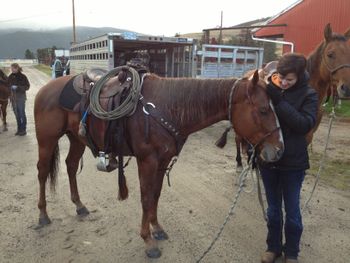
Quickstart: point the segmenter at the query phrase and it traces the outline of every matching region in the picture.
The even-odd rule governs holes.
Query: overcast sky
[[[171,1],[161,0],[126,0],[122,1],[112,0],[75,0],[76,25],[82,26],[105,27],[114,27],[138,32],[146,34],[172,36],[176,33],[184,33],[201,32],[203,29],[215,27],[220,25],[220,14],[223,10],[223,26],[227,27],[252,20],[275,15],[298,0],[211,0],[207,1],[203,0],[175,0]],[[20,27],[40,29],[64,27],[72,25],[72,0],[2,0],[1,5],[0,28]]]

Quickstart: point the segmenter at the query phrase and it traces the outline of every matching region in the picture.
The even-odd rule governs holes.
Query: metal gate
[[[263,55],[264,49],[256,47],[231,46],[227,45],[209,45],[207,44],[202,46],[202,50],[197,51],[198,63],[197,73],[197,77],[202,78],[215,78],[236,77],[240,77],[246,72],[253,69],[261,68],[263,60]]]

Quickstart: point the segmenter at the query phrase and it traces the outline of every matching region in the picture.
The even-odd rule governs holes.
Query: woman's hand
[[[272,83],[271,82],[267,84],[267,88],[266,89],[267,93],[271,99],[273,104],[276,105],[280,104],[279,103],[282,99],[282,93],[280,88],[276,86]]]

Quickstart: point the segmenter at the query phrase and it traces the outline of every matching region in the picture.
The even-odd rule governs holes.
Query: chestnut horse
[[[341,99],[346,94],[350,93],[350,46],[348,42],[350,35],[350,29],[343,35],[332,32],[331,24],[327,24],[324,29],[324,39],[308,57],[307,60],[307,70],[310,75],[309,85],[317,91],[319,98],[317,122],[313,130],[310,131],[306,136],[308,143],[311,143],[313,136],[319,125],[323,114],[323,110],[322,106],[323,102],[330,90],[337,89],[337,93]],[[237,153],[236,158],[237,164],[237,168],[241,169],[242,165],[240,147],[246,152],[246,144],[239,135],[236,138],[236,147]],[[268,63],[265,68],[259,71],[260,77],[266,79],[269,75],[275,71],[277,64],[276,60]],[[247,72],[244,76],[249,76],[253,72]]]
[[[7,131],[7,120],[6,122],[7,110],[8,100],[10,96],[10,91],[8,83],[8,78],[4,72],[0,69],[0,101],[1,109],[0,114],[2,118],[3,126],[3,131]]]
[[[167,234],[158,222],[157,215],[157,209],[165,172],[172,158],[178,154],[189,135],[222,120],[231,119],[235,131],[256,147],[259,154],[265,161],[270,162],[279,159],[284,149],[283,140],[278,121],[265,91],[266,83],[260,80],[257,71],[252,79],[219,79],[163,78],[150,74],[145,77],[142,86],[142,95],[145,101],[153,103],[166,119],[173,122],[183,139],[178,145],[175,138],[154,119],[150,117],[148,123],[150,128],[148,140],[145,139],[145,115],[141,104],[139,103],[134,114],[126,119],[126,140],[137,160],[143,214],[140,234],[146,245],[146,252],[149,257],[159,257],[161,253],[157,245],[157,240],[167,239]],[[64,76],[51,81],[39,90],[35,99],[34,111],[36,134],[39,150],[39,159],[37,164],[40,189],[38,208],[40,209],[39,224],[43,225],[51,223],[46,208],[45,186],[48,176],[54,187],[57,172],[58,148],[58,141],[64,135],[68,136],[70,143],[69,153],[66,159],[67,170],[70,184],[71,200],[75,204],[78,215],[85,215],[90,213],[80,200],[78,191],[76,177],[79,161],[83,154],[86,146],[85,141],[78,135],[79,123],[81,118],[80,114],[64,110],[59,104],[59,97],[62,89],[73,76]],[[92,115],[88,115],[87,123],[93,124],[90,133],[100,151],[104,151],[105,133],[108,122],[97,118]],[[119,182],[119,195],[122,200],[127,198],[128,192],[124,176]],[[109,80],[117,83],[117,76]]]

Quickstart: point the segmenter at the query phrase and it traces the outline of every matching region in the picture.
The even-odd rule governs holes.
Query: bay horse
[[[6,118],[7,116],[7,111],[8,101],[11,94],[8,81],[8,78],[4,72],[0,69],[0,101],[1,109],[0,114],[2,118],[3,126],[3,131],[8,131]]]
[[[148,142],[145,138],[145,114],[140,103],[137,107],[135,113],[126,119],[126,140],[136,158],[141,192],[141,201],[143,210],[140,235],[145,241],[147,255],[152,258],[158,257],[162,254],[157,245],[157,240],[163,240],[169,237],[158,222],[157,213],[158,203],[166,170],[173,157],[178,155],[186,140],[189,135],[222,120],[231,119],[234,130],[255,146],[262,159],[268,162],[279,160],[284,150],[282,134],[279,128],[279,123],[265,91],[266,83],[260,79],[256,71],[252,79],[224,79],[162,78],[152,74],[146,75],[142,85],[142,93],[143,99],[154,104],[163,115],[174,123],[183,139],[178,146],[174,137],[153,118],[149,118],[149,131]],[[35,128],[39,151],[39,159],[37,165],[40,188],[38,207],[40,211],[39,218],[39,225],[45,225],[51,222],[47,213],[45,187],[47,179],[50,179],[52,188],[55,185],[59,152],[58,141],[63,135],[67,135],[70,143],[69,152],[66,159],[67,171],[69,178],[71,197],[72,202],[76,205],[77,214],[83,216],[90,213],[80,199],[78,191],[76,177],[79,161],[83,154],[87,143],[78,133],[81,114],[65,110],[59,105],[59,96],[66,84],[73,76],[65,76],[52,80],[40,89],[36,96],[34,107]],[[99,151],[104,151],[105,133],[108,122],[97,118],[90,114],[87,118],[88,128]],[[128,193],[125,178],[118,177],[120,200],[127,199]],[[109,80],[118,83],[115,77]]]
[[[350,46],[348,42],[350,35],[350,28],[343,35],[333,32],[330,24],[327,24],[324,29],[324,39],[307,58],[307,70],[310,76],[309,85],[315,89],[319,97],[317,121],[314,129],[309,132],[306,137],[308,144],[311,143],[314,133],[320,124],[323,113],[323,109],[322,105],[324,100],[331,91],[339,95],[339,98],[345,97],[347,93],[350,94]],[[247,145],[240,136],[236,136],[236,158],[238,171],[242,168],[241,153],[241,148],[246,152]],[[277,65],[277,61],[272,61],[266,65],[263,69],[259,70],[260,77],[266,80],[276,69]],[[250,71],[245,74],[246,77],[251,76],[254,72]]]

